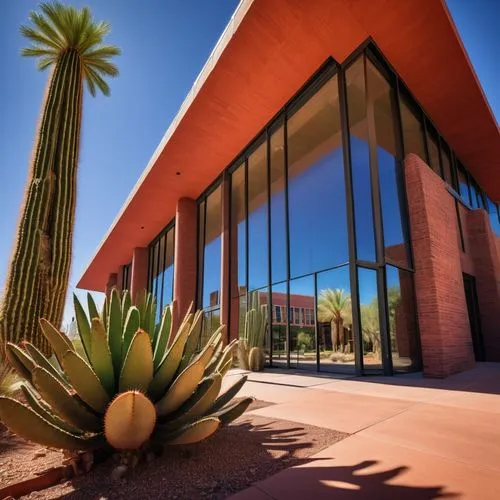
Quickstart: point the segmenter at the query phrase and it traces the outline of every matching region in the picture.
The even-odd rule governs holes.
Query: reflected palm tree
[[[351,324],[351,296],[343,289],[335,288],[337,289],[325,289],[320,292],[318,299],[318,320],[321,322],[330,322],[331,328],[332,350],[336,351],[338,347],[343,352],[345,347],[344,324]]]

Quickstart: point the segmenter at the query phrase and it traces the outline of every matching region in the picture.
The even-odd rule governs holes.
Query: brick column
[[[230,292],[230,232],[229,228],[230,210],[230,186],[229,177],[225,176],[222,182],[221,191],[222,200],[221,205],[222,218],[221,239],[221,294],[220,299],[221,309],[220,318],[221,324],[227,325],[224,340],[229,341],[230,335],[229,328],[230,309],[231,305]]]
[[[419,319],[424,375],[432,377],[443,377],[475,366],[461,267],[460,252],[457,243],[458,239],[454,201],[442,180],[416,155],[410,153],[405,160],[406,182],[414,260],[417,310]]]
[[[148,283],[147,284],[148,274],[148,247],[138,247],[133,250],[131,270],[131,283],[130,290],[133,302],[135,301],[140,293],[147,289]]]
[[[108,279],[105,288],[105,293],[108,298],[111,292],[114,287],[117,287],[117,273],[113,273],[108,276]]]
[[[470,246],[470,252],[474,265],[474,271],[476,282],[477,294],[484,346],[485,361],[500,361],[500,330],[499,326],[500,302],[500,263],[497,247],[497,239],[491,228],[488,214],[484,210],[480,209],[467,212],[467,223]]]
[[[191,301],[195,301],[196,289],[197,253],[197,215],[198,209],[196,201],[190,198],[180,198],[177,203],[175,229],[174,272],[174,288],[173,297],[176,302],[176,306],[177,313],[174,319],[174,327],[178,326],[186,311]]]

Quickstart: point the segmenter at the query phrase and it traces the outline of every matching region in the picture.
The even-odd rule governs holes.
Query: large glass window
[[[288,163],[289,229],[290,239],[290,271],[292,277],[301,276],[315,271],[329,268],[348,261],[348,246],[346,220],[344,173],[340,121],[337,76],[331,79],[295,113],[289,118],[287,127]]]
[[[455,187],[455,184],[452,172],[452,165],[451,158],[448,146],[446,146],[441,140],[441,155],[443,170],[444,179],[450,187]]]
[[[417,111],[412,108],[408,101],[404,97],[400,101],[401,118],[403,133],[404,149],[405,155],[412,153],[416,154],[425,162],[427,162],[427,158],[424,139],[424,131],[421,117],[417,116]]]
[[[200,230],[198,246],[199,245],[201,261],[198,268],[201,270],[198,294],[199,307],[206,309],[218,308],[220,304],[221,266],[221,232],[222,226],[221,197],[222,189],[219,184],[200,204],[200,219],[199,224]]]
[[[250,291],[267,285],[269,277],[268,274],[268,206],[267,171],[267,142],[262,142],[258,148],[248,156],[248,277],[248,288]]]
[[[500,221],[499,216],[498,205],[492,202],[490,198],[487,198],[487,208],[490,219],[492,229],[496,236],[500,236]]]
[[[461,164],[457,164],[457,172],[459,191],[460,195],[467,204],[471,205],[471,201],[467,176],[466,172],[464,168]]]
[[[149,246],[149,283],[148,288],[156,298],[156,303],[157,307],[156,312],[158,321],[161,316],[163,309],[172,302],[173,294],[174,262],[174,234],[175,228],[169,225],[153,243]]]
[[[281,313],[272,321],[271,327],[272,365],[284,365],[287,361],[288,344],[287,340],[288,304],[287,287],[286,283],[280,283],[272,286],[271,289],[271,297],[272,307],[279,308]]]
[[[127,265],[123,266],[122,272],[121,283],[121,289],[124,290],[130,290],[131,280],[131,263],[127,264]]]
[[[284,128],[282,124],[271,136],[270,141],[270,214],[271,240],[271,282],[276,283],[287,279],[287,254],[286,231],[286,212],[285,189],[285,159]]]
[[[396,113],[394,107],[394,97],[392,88],[387,81],[371,62],[367,60],[367,74],[369,94],[373,102],[373,107],[375,130],[374,129],[378,170],[385,251],[385,259],[408,267],[408,249],[403,224],[404,205],[401,166],[397,159]]]
[[[376,261],[373,208],[371,186],[370,161],[367,116],[367,110],[364,65],[364,57],[361,57],[349,67],[346,72],[348,116],[352,178],[357,257],[359,260]]]
[[[231,175],[231,297],[237,297],[246,293],[246,197],[245,164],[241,164]]]
[[[434,171],[437,175],[441,177],[440,159],[439,150],[439,144],[437,135],[432,128],[430,124],[427,124],[427,144],[429,155],[429,165]]]

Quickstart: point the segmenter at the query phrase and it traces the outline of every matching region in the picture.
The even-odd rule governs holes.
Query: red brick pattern
[[[456,212],[453,198],[447,191],[444,183],[417,155],[409,154],[405,161],[406,179],[415,270],[416,298],[422,349],[424,375],[431,377],[443,377],[473,367],[474,361],[471,337],[462,276],[460,250],[457,244],[459,237],[457,233]]]

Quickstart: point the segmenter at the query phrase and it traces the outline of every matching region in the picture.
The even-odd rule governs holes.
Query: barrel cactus
[[[231,401],[247,379],[242,376],[221,394],[222,379],[231,366],[235,342],[223,346],[223,325],[218,329],[198,352],[203,313],[189,310],[176,332],[172,326],[175,303],[165,309],[159,324],[155,324],[156,304],[152,296],[145,293],[136,305],[132,305],[129,293],[120,294],[114,289],[100,314],[89,294],[89,319],[78,299],[74,297],[75,315],[84,352],[79,355],[68,338],[46,320],[40,320],[40,327],[55,354],[58,363],[52,363],[32,343],[24,342],[19,346],[9,343],[6,350],[8,359],[24,381],[22,387],[25,403],[8,397],[0,397],[0,420],[15,433],[28,440],[50,447],[76,451],[103,449],[114,449],[124,453],[139,452],[153,443],[172,444],[189,444],[202,440],[241,415],[254,399],[250,398]]]
[[[263,347],[268,320],[268,314],[265,306],[260,304],[258,293],[253,293],[251,299],[251,309],[245,314],[245,324],[243,337],[239,340],[238,351],[238,359],[241,368],[253,371],[260,371],[264,368],[265,360],[265,356]]]

